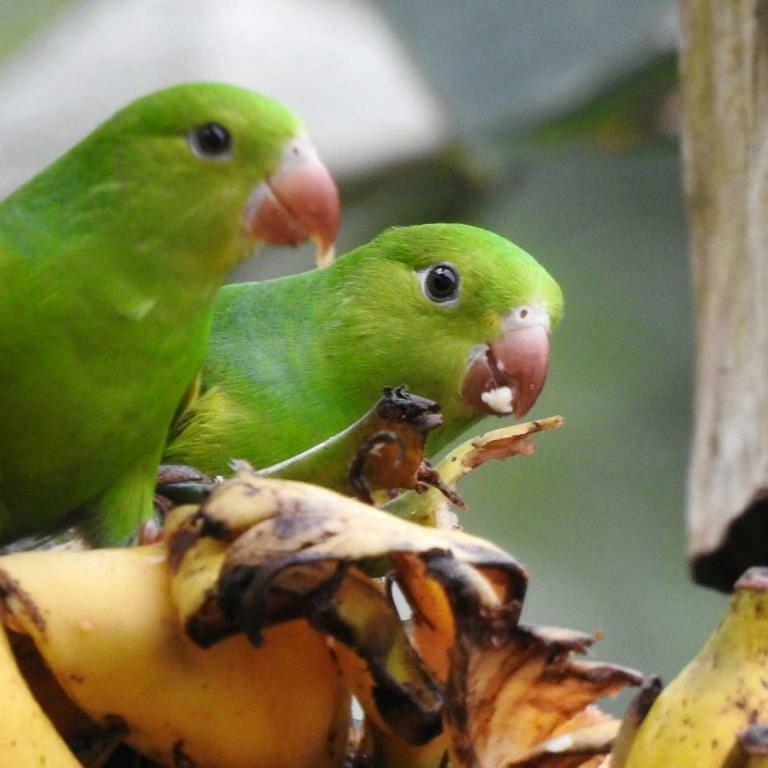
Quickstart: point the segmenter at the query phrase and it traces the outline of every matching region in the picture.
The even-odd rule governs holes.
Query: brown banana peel
[[[454,489],[461,479],[473,470],[490,460],[496,459],[501,460],[515,456],[529,456],[535,451],[535,445],[531,438],[538,433],[560,428],[564,424],[563,416],[554,416],[534,421],[511,425],[490,431],[460,444],[434,467],[444,487]],[[451,510],[451,500],[439,487],[431,487],[420,492],[409,491],[384,506],[389,513],[418,524],[433,527],[455,527],[454,516]]]
[[[580,633],[518,625],[527,574],[513,558],[489,542],[458,531],[420,527],[331,492],[298,483],[277,482],[243,470],[175,529],[168,546],[177,553],[180,579],[186,559],[211,538],[230,544],[215,588],[193,613],[180,617],[201,642],[215,642],[231,633],[244,632],[257,644],[268,627],[303,616],[334,640],[345,681],[365,707],[379,752],[377,764],[437,765],[448,749],[452,766],[579,765],[607,752],[618,725],[601,721],[600,739],[596,738],[597,722],[578,720],[595,700],[642,681],[638,673],[617,667],[572,660],[573,654],[584,652],[593,639]],[[386,556],[393,566],[393,577],[406,596],[413,613],[409,629],[396,620],[395,607],[360,567]],[[430,735],[430,715],[439,701],[434,687],[424,683],[427,670],[446,698],[441,707],[444,733],[422,744]],[[393,713],[402,714],[407,697],[412,711],[400,723]],[[561,751],[550,753],[546,742],[555,736],[562,737],[551,746]],[[571,735],[557,731],[571,724],[575,730]]]
[[[350,692],[358,698],[365,710],[367,735],[360,742],[375,765],[390,768],[438,768],[449,757],[451,768],[593,768],[603,765],[619,725],[592,705],[596,700],[641,680],[632,670],[577,660],[594,639],[579,633],[519,624],[528,576],[514,558],[488,541],[458,531],[421,526],[334,492],[295,481],[274,480],[242,468],[234,479],[218,486],[202,505],[175,508],[169,517],[165,542],[129,550],[23,553],[0,558],[0,602],[6,627],[31,638],[62,689],[96,725],[114,729],[118,723],[127,743],[163,766],[194,765],[198,768],[316,768],[342,766],[350,732]],[[439,465],[444,483],[452,485],[486,459],[530,452],[529,435],[560,424],[554,419],[497,430],[462,446]],[[437,488],[397,499],[400,511],[409,498],[421,511],[408,517],[433,526],[447,503],[444,492]],[[413,615],[403,621],[389,588],[368,574],[381,561],[391,566],[390,586],[397,584]]]
[[[46,766],[50,768],[79,768],[79,763],[33,695],[18,666],[9,641],[8,633],[0,626],[0,690],[2,694],[2,717],[0,721],[0,755],[4,766]]]

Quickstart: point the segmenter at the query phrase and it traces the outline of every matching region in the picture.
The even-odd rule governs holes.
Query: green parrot
[[[214,295],[228,273],[262,242],[296,244],[312,236],[324,251],[330,249],[338,224],[337,190],[293,113],[271,99],[231,85],[205,83],[177,86],[137,100],[113,116],[80,143],[0,203],[0,544],[77,523],[95,544],[124,544],[151,513],[156,469],[175,414],[201,367],[209,335]]]
[[[437,450],[471,423],[488,413],[524,415],[537,399],[546,378],[549,353],[548,336],[562,316],[562,293],[554,279],[527,253],[502,237],[485,230],[461,224],[431,224],[389,229],[369,243],[345,255],[326,268],[261,283],[225,285],[215,300],[211,342],[202,371],[201,392],[181,417],[163,462],[190,465],[212,475],[226,473],[231,459],[244,459],[260,469],[306,450],[349,426],[372,406],[385,386],[405,384],[414,392],[441,403],[445,425],[429,435],[428,450]]]

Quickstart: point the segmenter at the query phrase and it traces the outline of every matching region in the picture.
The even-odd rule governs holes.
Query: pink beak
[[[305,137],[297,137],[288,141],[283,150],[283,159],[277,170],[266,181],[259,185],[249,199],[246,210],[246,226],[249,233],[255,238],[267,244],[296,246],[311,238],[317,245],[316,263],[322,267],[333,260],[333,248],[339,225],[339,196],[334,182],[329,172],[321,162],[312,144]]]
[[[462,400],[477,410],[498,415],[514,413],[516,417],[522,417],[532,408],[541,393],[547,377],[549,358],[549,317],[545,310],[537,305],[524,305],[514,309],[504,318],[504,332],[490,343],[473,348],[461,389]]]

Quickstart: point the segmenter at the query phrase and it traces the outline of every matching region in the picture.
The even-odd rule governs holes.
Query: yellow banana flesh
[[[265,630],[263,648],[253,648],[242,635],[231,637],[204,651],[184,636],[169,594],[165,550],[161,545],[133,549],[26,553],[0,558],[7,609],[12,612],[12,620],[34,639],[38,649],[69,696],[98,723],[123,721],[127,729],[126,742],[163,765],[176,766],[186,758],[198,768],[317,768],[338,766],[344,749],[348,703],[324,637],[299,620]],[[0,766],[35,766],[39,763],[6,760],[9,751],[0,745]],[[27,726],[23,727],[24,743],[30,741]],[[62,768],[79,764],[60,762]]]

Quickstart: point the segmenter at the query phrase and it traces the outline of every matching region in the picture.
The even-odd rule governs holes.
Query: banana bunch
[[[642,714],[630,725],[621,726],[626,735],[616,743],[611,768],[765,768],[768,764],[768,659],[768,568],[752,568],[736,583],[730,605],[717,628],[698,654],[670,685],[660,693],[653,703],[644,705]]]
[[[324,638],[304,623],[275,627],[266,638],[270,652],[264,654],[240,635],[206,651],[187,638],[178,623],[169,588],[168,554],[163,545],[131,549],[13,554],[1,560],[7,628],[32,639],[36,649],[69,699],[93,721],[91,731],[120,729],[125,742],[162,765],[222,766],[338,766],[345,747],[343,735],[348,725],[348,696],[341,686]],[[77,765],[72,756],[54,763],[51,738],[39,749],[46,757],[45,767]],[[6,718],[0,718],[3,744],[27,739],[24,727],[8,734]],[[62,732],[69,744],[88,740],[89,732]],[[285,722],[292,722],[301,738],[287,739]],[[0,749],[0,765],[27,765],[7,760]],[[303,702],[308,684],[311,688],[310,706]]]
[[[527,579],[524,569],[509,555],[491,543],[455,530],[424,527],[325,489],[241,470],[234,479],[222,484],[199,506],[177,507],[169,516],[165,541],[135,549],[19,553],[0,558],[1,655],[0,766],[61,768],[109,766],[115,745],[127,744],[158,766],[209,768],[328,768],[349,764],[409,768],[439,768],[448,756],[452,768],[566,768],[603,764],[619,724],[593,707],[596,700],[642,680],[634,671],[573,658],[586,650],[593,638],[564,630],[525,626],[519,622]],[[542,429],[542,422],[501,430],[467,444],[436,470],[453,481],[487,459],[529,452],[528,436]],[[420,496],[419,518],[435,519],[447,497],[438,485]],[[362,728],[351,721],[351,695],[360,701],[366,716]],[[393,595],[399,589],[412,615],[404,619]],[[377,577],[384,569],[392,574],[385,582]]]
[[[635,672],[614,666],[573,660],[572,655],[584,652],[593,638],[569,631],[524,626],[518,622],[527,583],[525,571],[511,556],[490,543],[457,531],[419,527],[326,490],[294,482],[276,481],[242,470],[234,480],[222,486],[198,509],[178,509],[171,518],[168,548],[172,555],[174,601],[187,634],[207,647],[242,633],[266,649],[266,631],[302,619],[331,641],[345,688],[355,695],[366,713],[366,730],[355,751],[369,755],[374,766],[441,766],[447,751],[452,766],[549,765],[578,765],[609,750],[618,725],[591,706],[595,700],[642,681]],[[413,618],[406,624],[400,619],[390,591],[369,575],[371,564],[377,571],[383,558],[388,561],[394,582],[406,597]]]

